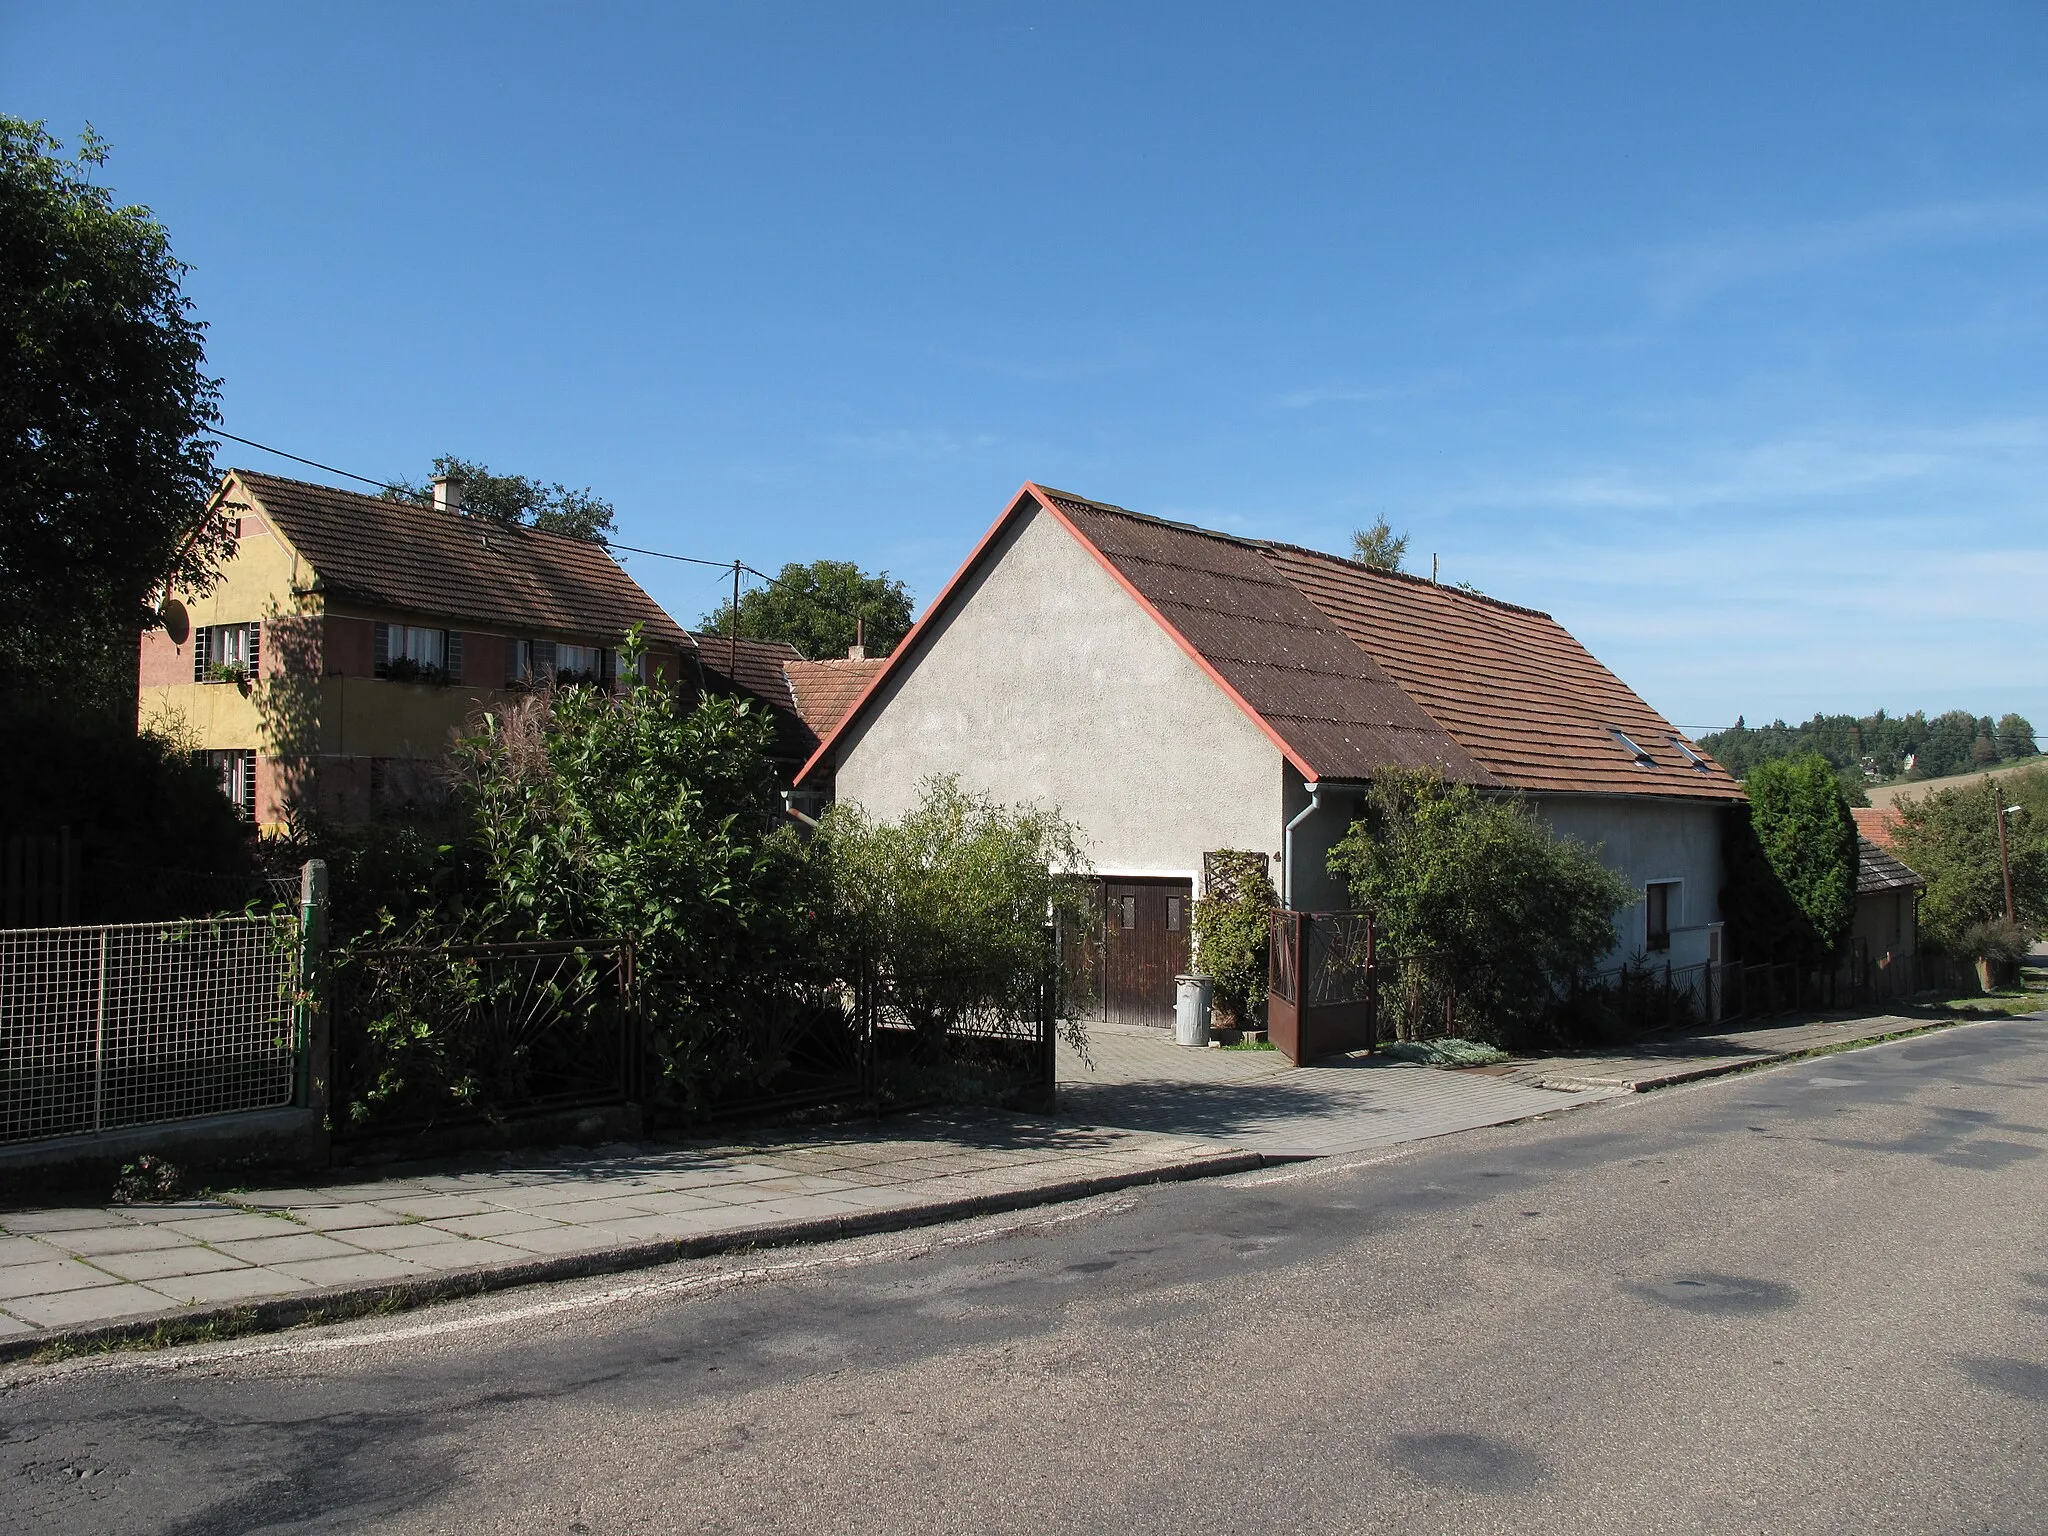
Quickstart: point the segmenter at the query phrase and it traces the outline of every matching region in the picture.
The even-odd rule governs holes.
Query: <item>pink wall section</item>
[[[192,640],[189,634],[184,645],[177,645],[166,632],[160,628],[146,631],[141,635],[139,665],[139,684],[144,687],[188,684],[194,681]]]
[[[369,677],[374,675],[374,625],[371,620],[328,614],[323,620],[325,675]]]
[[[499,635],[464,631],[462,642],[462,674],[458,682],[466,686],[503,688],[507,679],[507,640]]]

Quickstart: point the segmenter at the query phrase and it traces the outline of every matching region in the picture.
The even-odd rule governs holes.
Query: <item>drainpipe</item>
[[[1296,829],[1320,808],[1320,782],[1310,782],[1304,786],[1310,797],[1309,804],[1285,825],[1283,836],[1282,904],[1285,909],[1293,910],[1292,879],[1294,871],[1293,838]]]

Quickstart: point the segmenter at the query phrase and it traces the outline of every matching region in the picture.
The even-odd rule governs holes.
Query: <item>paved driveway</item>
[[[1279,1052],[1179,1048],[1166,1031],[1097,1023],[1090,1026],[1088,1058],[1063,1045],[1060,1056],[1059,1115],[1084,1123],[1211,1139],[1276,1157],[1314,1157],[1349,1153],[1556,1112],[1608,1096],[1614,1088],[1562,1092],[1485,1075],[1408,1066],[1356,1056],[1296,1069]]]

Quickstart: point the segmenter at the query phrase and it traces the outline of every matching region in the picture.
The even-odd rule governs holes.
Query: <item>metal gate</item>
[[[1377,1000],[1373,914],[1364,911],[1304,912],[1280,908],[1272,913],[1267,1019],[1269,1040],[1296,1065],[1327,1056],[1369,1047],[1376,1042]]]
[[[0,1142],[14,1142],[111,1130],[294,1103],[301,1054],[294,1019],[298,924],[281,915],[198,919],[171,923],[0,930]]]

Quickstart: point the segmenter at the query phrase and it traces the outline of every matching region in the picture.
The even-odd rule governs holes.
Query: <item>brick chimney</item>
[[[432,480],[435,510],[447,512],[460,512],[462,508],[462,496],[463,482],[461,478],[453,475],[436,475]]]

